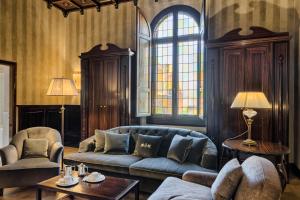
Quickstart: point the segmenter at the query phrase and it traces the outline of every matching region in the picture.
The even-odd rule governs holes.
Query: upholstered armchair
[[[3,189],[11,187],[19,187],[23,186],[34,185],[39,182],[59,174],[59,165],[61,154],[63,151],[63,146],[61,142],[61,138],[60,133],[56,130],[51,128],[45,127],[33,127],[21,131],[16,134],[9,145],[1,149],[0,150],[0,154],[2,162],[2,166],[0,166],[0,194],[3,195]],[[29,140],[26,139],[38,139],[33,141],[32,146],[38,146],[34,148],[44,148],[45,152],[44,156],[28,156],[24,155],[24,143]],[[33,143],[39,139],[44,139],[40,141],[46,142],[46,145],[39,147],[38,144]]]
[[[257,200],[261,199],[266,200],[279,200],[281,195],[282,189],[278,173],[274,165],[268,160],[264,158],[256,156],[252,156],[243,162],[240,173],[241,178],[236,178],[239,176],[236,169],[231,171],[232,167],[233,166],[227,163],[219,173],[194,171],[188,171],[183,175],[181,179],[173,177],[168,177],[150,197],[148,200],[170,200],[168,199],[177,200],[190,199],[207,200],[218,199],[253,200]],[[228,177],[227,181],[223,182],[221,181],[224,177]],[[237,186],[233,186],[234,181]]]

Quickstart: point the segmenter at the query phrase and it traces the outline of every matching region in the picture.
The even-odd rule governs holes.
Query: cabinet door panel
[[[236,135],[239,133],[244,132],[246,129],[241,113],[240,109],[231,109],[231,105],[237,93],[244,90],[244,75],[245,69],[244,60],[245,62],[244,53],[244,49],[240,48],[241,49],[223,49],[223,58],[221,62],[222,63],[220,71],[220,77],[221,107],[220,112],[222,117],[220,123],[221,138],[223,142],[223,140]]]
[[[273,76],[274,78],[272,63],[270,63],[272,59],[270,45],[263,45],[259,46],[250,47],[246,48],[246,57],[247,57],[245,69],[245,91],[262,91],[266,96],[271,104],[273,100],[273,93],[274,95],[273,88],[274,88],[273,83],[274,83]],[[253,126],[253,135],[252,133],[254,139],[269,140],[272,136],[272,110],[264,110],[260,109],[255,111],[259,113],[255,116]]]
[[[115,59],[109,59],[104,61],[105,78],[105,82],[104,86],[106,91],[105,92],[105,103],[106,101],[105,107],[103,110],[105,117],[105,123],[104,125],[106,129],[112,128],[118,126],[119,124],[119,94],[118,90],[119,70],[119,63],[118,59],[114,58]]]
[[[97,91],[101,91],[102,83],[102,75],[101,71],[103,63],[99,60],[95,60],[90,64],[89,69],[89,89],[88,87],[89,93],[89,102],[88,100],[89,108],[89,121],[88,119],[89,127],[89,135],[93,135],[95,129],[101,129],[101,112],[100,114],[101,109],[100,106],[102,105],[101,98],[102,93]]]

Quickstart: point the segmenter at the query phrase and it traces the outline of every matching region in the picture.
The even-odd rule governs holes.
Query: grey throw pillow
[[[225,164],[224,166],[219,173],[211,188],[211,192],[214,200],[228,200],[232,199],[232,197],[243,175],[243,173],[242,168],[237,159],[232,159],[232,160]]]
[[[96,152],[103,151],[105,146],[105,135],[106,131],[96,129],[95,132],[95,147],[94,152]]]
[[[128,153],[129,149],[129,138],[130,140],[129,134],[121,134],[111,133],[107,132],[106,134],[105,132],[105,140],[104,153],[113,152],[111,151],[118,152],[123,152]]]
[[[204,148],[207,143],[208,139],[206,138],[200,138],[189,136],[187,136],[187,138],[191,138],[193,141],[191,149],[187,158],[187,161],[190,162],[197,164],[200,164],[202,157]]]
[[[48,152],[47,154],[48,146],[48,140],[46,139],[26,139],[25,141],[24,139],[23,154],[23,158],[35,158],[44,157],[48,157]]]
[[[161,143],[162,137],[160,136],[145,135],[139,134],[138,137],[135,148],[134,153],[135,156],[144,157],[144,158],[149,157],[156,157]]]
[[[174,136],[168,151],[167,158],[169,158],[177,161],[181,163],[185,162],[186,159],[190,151],[193,141],[193,140],[194,139],[185,137],[178,135],[176,135]]]

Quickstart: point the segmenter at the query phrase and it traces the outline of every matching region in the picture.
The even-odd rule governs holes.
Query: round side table
[[[276,143],[261,141],[257,141],[257,145],[255,146],[249,146],[242,144],[242,140],[226,140],[222,143],[222,147],[224,151],[224,148],[229,150],[233,152],[236,158],[241,162],[240,157],[240,153],[244,153],[261,156],[272,156],[276,159],[276,163],[274,163],[278,171],[281,178],[281,182],[284,189],[288,181],[288,177],[286,167],[285,168],[286,163],[285,156],[289,154],[290,152],[289,148],[283,145]],[[222,154],[221,161],[223,160],[223,156]]]

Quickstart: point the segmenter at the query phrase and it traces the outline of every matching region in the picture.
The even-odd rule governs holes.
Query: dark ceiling
[[[129,2],[131,1],[135,4],[133,5],[137,5],[138,1],[139,0],[45,0],[47,3],[48,4],[48,8],[50,8],[53,6],[61,10],[62,11],[64,16],[67,17],[69,13],[74,11],[78,11],[82,14],[84,14],[84,10],[90,8],[95,8],[100,12],[102,6],[113,5],[111,4],[115,5],[115,6],[117,9],[120,3]],[[159,0],[153,0],[153,1],[157,2]]]

